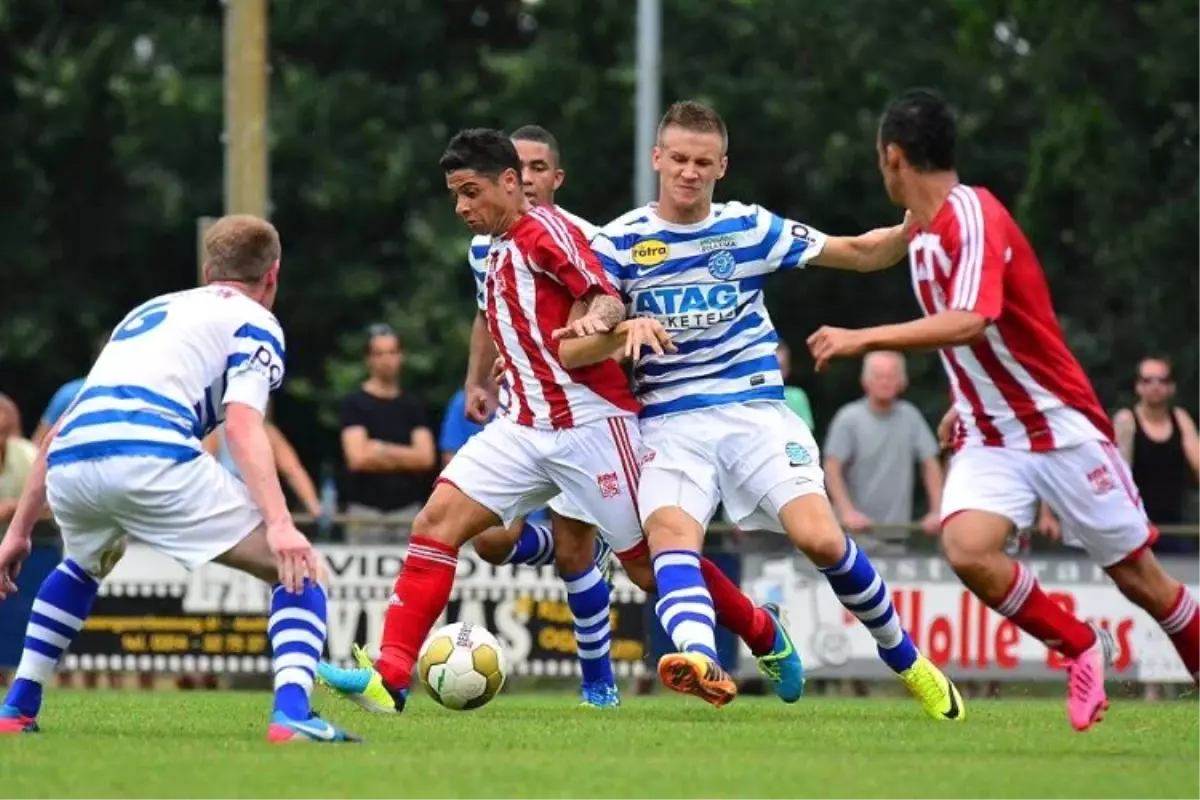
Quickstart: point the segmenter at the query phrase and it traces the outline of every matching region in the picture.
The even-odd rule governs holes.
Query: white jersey
[[[486,311],[485,282],[487,271],[486,260],[493,237],[486,235],[477,235],[472,238],[468,252],[468,262],[475,282],[477,307],[482,312]],[[559,206],[554,206],[558,213],[579,228],[589,242],[594,239],[599,230],[595,225],[567,211]]]
[[[629,314],[656,317],[671,334],[679,352],[663,356],[646,356],[639,361],[635,373],[643,419],[752,400],[784,400],[783,383],[776,356],[777,336],[763,301],[763,289],[768,275],[776,270],[801,267],[820,253],[826,238],[822,233],[756,206],[733,202],[715,205],[703,222],[681,225],[661,220],[653,204],[630,211],[603,228],[592,244],[601,262],[631,308]]]
[[[49,467],[118,456],[139,456],[183,462],[202,454],[201,440],[224,419],[224,405],[236,401],[265,412],[269,394],[281,386],[285,367],[284,337],[276,318],[266,308],[232,288],[210,286],[164,295],[141,305],[127,315],[104,347],[49,449]]]

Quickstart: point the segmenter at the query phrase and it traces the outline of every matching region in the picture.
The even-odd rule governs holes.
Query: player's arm
[[[584,304],[585,312],[570,325],[581,336],[612,331],[626,316],[625,305],[608,279],[593,248],[576,230],[572,230],[552,215],[537,215],[542,226],[531,242],[531,251],[536,268],[550,275],[567,290],[573,299]]]
[[[907,254],[911,214],[906,213],[905,223],[871,230],[856,236],[827,236],[819,252],[811,258],[811,263],[818,266],[861,272],[870,272],[885,269],[899,262]]]
[[[1176,423],[1179,427],[1185,456],[1194,476],[1200,477],[1200,445],[1196,425],[1185,408],[1175,408]]]
[[[1116,413],[1113,419],[1114,431],[1118,450],[1127,464],[1133,466],[1133,446],[1136,428],[1136,422],[1132,410],[1124,407]]]

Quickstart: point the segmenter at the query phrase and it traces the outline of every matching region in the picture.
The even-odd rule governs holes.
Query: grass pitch
[[[268,746],[263,739],[270,696],[262,693],[196,693],[78,692],[49,690],[40,734],[0,739],[0,795],[7,797],[588,797],[1200,797],[1199,709],[1194,700],[1162,703],[1116,702],[1104,724],[1084,735],[1069,730],[1060,701],[971,700],[966,724],[937,724],[923,717],[914,703],[898,700],[806,699],[791,707],[761,698],[744,698],[718,711],[688,698],[628,696],[624,707],[612,713],[578,708],[564,695],[503,695],[489,707],[473,712],[453,713],[418,695],[403,716],[371,716],[318,691],[317,706],[325,716],[368,738],[361,746]]]

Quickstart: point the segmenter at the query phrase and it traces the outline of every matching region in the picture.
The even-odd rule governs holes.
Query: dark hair
[[[728,144],[727,128],[723,120],[716,110],[706,104],[693,100],[677,101],[669,107],[659,123],[657,135],[660,140],[665,129],[671,126],[679,127],[692,132],[703,133],[719,133],[724,145]]]
[[[913,88],[907,90],[891,101],[883,115],[879,132],[881,145],[895,144],[903,151],[908,161],[917,172],[949,171],[955,169],[956,141],[956,123],[951,109],[945,100],[935,91],[923,88]]]
[[[392,326],[386,323],[375,323],[368,326],[365,331],[364,348],[364,353],[369,356],[371,353],[371,347],[375,338],[383,336],[396,338],[399,345],[403,346],[398,335]]]
[[[559,160],[560,152],[557,140],[547,129],[537,125],[524,125],[513,131],[509,138],[515,141],[526,141],[540,143],[546,145],[555,159]]]
[[[521,171],[520,159],[510,137],[500,130],[476,128],[461,131],[452,138],[438,164],[446,174],[460,170],[470,170],[494,179],[510,168],[519,175]]]

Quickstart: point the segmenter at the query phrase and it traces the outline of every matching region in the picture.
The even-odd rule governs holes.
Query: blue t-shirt
[[[85,383],[86,378],[78,378],[65,383],[55,392],[41,417],[41,421],[49,427],[54,425],[62,416],[70,406]]]
[[[446,409],[441,427],[438,446],[441,453],[456,453],[470,438],[483,429],[484,427],[466,418],[465,411],[465,391],[460,389],[452,397]]]

